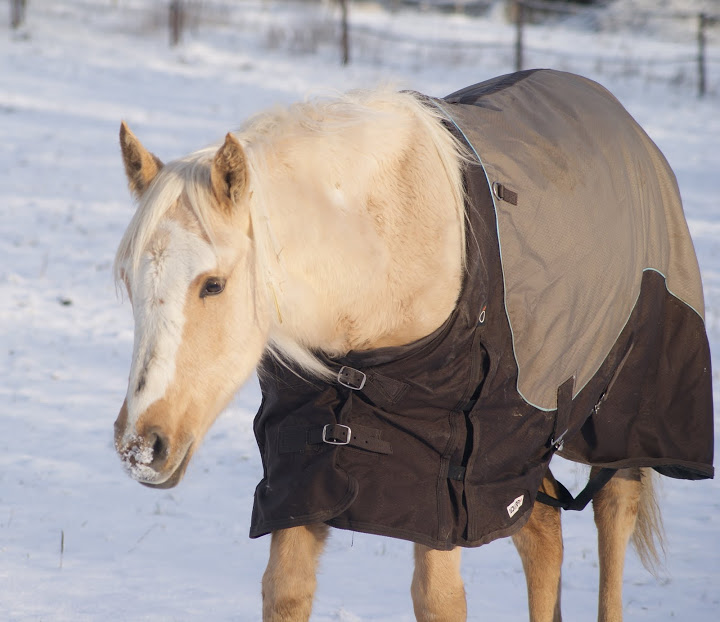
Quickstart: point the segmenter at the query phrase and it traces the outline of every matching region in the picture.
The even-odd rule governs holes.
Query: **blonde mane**
[[[367,156],[374,157],[375,151],[391,148],[392,138],[387,138],[388,145],[362,145],[342,144],[348,131],[375,121],[387,127],[396,127],[407,133],[420,130],[435,148],[443,171],[432,171],[435,176],[445,175],[452,193],[461,240],[465,240],[465,195],[462,176],[462,162],[469,158],[465,148],[441,123],[446,117],[440,108],[420,99],[416,94],[383,89],[354,91],[331,99],[315,99],[263,112],[251,118],[234,134],[246,152],[248,168],[248,204],[254,244],[254,258],[260,287],[264,287],[270,297],[270,307],[277,310],[277,297],[282,290],[284,258],[275,236],[267,198],[267,189],[271,187],[274,171],[270,159],[280,151],[300,153],[303,148],[320,149],[327,143],[338,149],[352,149],[370,151]],[[210,166],[219,144],[205,148],[165,165],[140,200],[137,210],[118,248],[114,266],[115,280],[133,279],[150,239],[161,221],[183,195],[201,229],[212,243],[213,237],[210,215],[214,208],[210,183]],[[325,378],[330,372],[313,350],[298,340],[271,335],[267,350],[284,364],[290,364]],[[460,248],[463,267],[465,263],[465,247]]]

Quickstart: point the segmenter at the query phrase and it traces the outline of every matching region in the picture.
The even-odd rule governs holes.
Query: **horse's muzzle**
[[[192,441],[188,443],[178,452],[171,452],[172,448],[168,438],[158,427],[152,427],[140,432],[128,430],[127,407],[125,402],[114,425],[115,448],[127,473],[134,479],[147,486],[159,488],[170,488],[175,486],[183,477],[192,452]]]

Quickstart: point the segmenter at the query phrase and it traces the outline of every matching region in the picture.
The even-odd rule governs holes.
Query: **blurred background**
[[[575,72],[663,80],[696,89],[700,93],[717,92],[720,57],[720,2],[716,0],[449,0],[290,0],[80,0],[73,2],[42,0],[8,0],[10,25],[22,36],[31,32],[35,16],[51,17],[59,27],[70,20],[81,21],[98,31],[110,29],[147,37],[166,36],[169,45],[176,46],[192,41],[206,41],[221,36],[238,47],[257,46],[301,56],[327,59],[334,55],[345,64],[354,62],[377,63],[390,68],[398,66],[398,56],[412,55],[415,65],[502,62],[509,68],[551,66]],[[558,36],[573,31],[573,37]]]

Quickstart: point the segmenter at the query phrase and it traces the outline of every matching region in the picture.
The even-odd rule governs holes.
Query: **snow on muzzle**
[[[183,477],[192,453],[192,440],[173,444],[170,440],[170,436],[157,425],[141,425],[142,418],[133,426],[129,425],[125,401],[114,424],[115,448],[127,473],[135,480],[149,487],[162,488],[173,488]]]

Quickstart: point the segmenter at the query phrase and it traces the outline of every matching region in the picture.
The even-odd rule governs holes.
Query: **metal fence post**
[[[699,97],[703,97],[706,92],[706,41],[705,30],[708,20],[706,13],[700,13],[698,17],[698,73],[698,93]]]
[[[514,4],[515,10],[516,35],[515,46],[515,71],[521,71],[524,63],[523,54],[523,31],[525,15],[524,14],[524,5],[522,0],[516,0]]]

